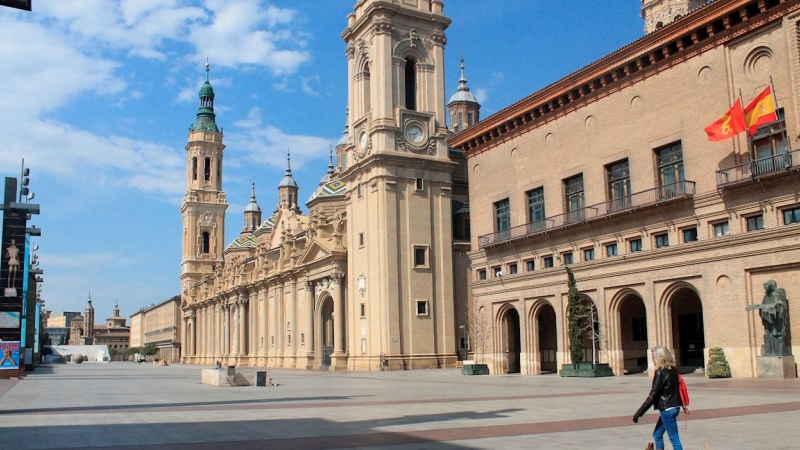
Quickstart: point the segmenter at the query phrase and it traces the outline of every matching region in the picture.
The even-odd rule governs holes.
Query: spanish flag
[[[759,127],[774,122],[778,121],[775,102],[771,86],[767,86],[767,88],[757,96],[754,100],[749,103],[745,109],[745,122],[750,136],[754,135]]]
[[[741,106],[741,100],[738,98],[732,108],[717,120],[705,128],[709,141],[719,141],[731,138],[742,132],[746,129],[745,122],[745,116]]]

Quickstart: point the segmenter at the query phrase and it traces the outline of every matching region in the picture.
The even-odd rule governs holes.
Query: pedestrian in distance
[[[664,450],[665,446],[663,436],[666,430],[674,450],[683,450],[679,436],[677,418],[683,405],[679,391],[679,374],[676,368],[675,359],[667,348],[662,346],[652,348],[652,358],[656,371],[653,379],[651,391],[641,406],[633,416],[633,421],[638,424],[638,419],[652,406],[660,415],[653,432],[654,448],[658,450]]]

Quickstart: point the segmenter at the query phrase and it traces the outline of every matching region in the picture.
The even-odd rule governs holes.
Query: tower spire
[[[205,66],[205,80],[199,92],[200,105],[198,110],[196,123],[191,126],[190,130],[200,130],[220,132],[215,122],[214,103],[215,94],[209,80],[210,64],[207,59]]]

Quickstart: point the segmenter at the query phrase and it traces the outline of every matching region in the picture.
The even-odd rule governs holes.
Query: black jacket
[[[651,405],[657,410],[664,410],[673,407],[679,407],[683,405],[680,396],[678,386],[678,373],[676,369],[671,369],[661,368],[656,370],[653,380],[651,391],[646,399],[635,415],[642,416]]]

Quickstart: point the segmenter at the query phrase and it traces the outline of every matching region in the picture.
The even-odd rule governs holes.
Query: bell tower
[[[205,274],[212,274],[214,267],[223,261],[224,239],[224,222],[227,205],[226,196],[222,188],[223,134],[216,124],[214,109],[214,92],[209,80],[209,65],[207,61],[206,68],[206,79],[199,92],[200,105],[198,110],[196,122],[190,126],[186,148],[187,162],[186,178],[187,188],[181,208],[183,227],[181,275],[182,291],[185,303],[189,301],[185,296],[190,282],[197,282]]]
[[[692,11],[708,3],[708,0],[642,0],[641,15],[645,22],[644,28],[645,34],[649,34],[686,15]]]
[[[352,368],[379,368],[380,355],[384,353],[389,370],[453,366],[456,362],[452,259],[452,174],[457,165],[450,160],[447,143],[444,64],[445,32],[451,21],[443,15],[444,4],[439,0],[358,0],[342,35],[345,42],[348,67],[348,141],[339,145],[341,178],[348,183],[347,226],[348,266],[346,284],[348,311],[346,326],[349,342],[357,344],[346,349],[354,353],[346,363]],[[333,353],[332,360],[337,364],[348,358]]]

